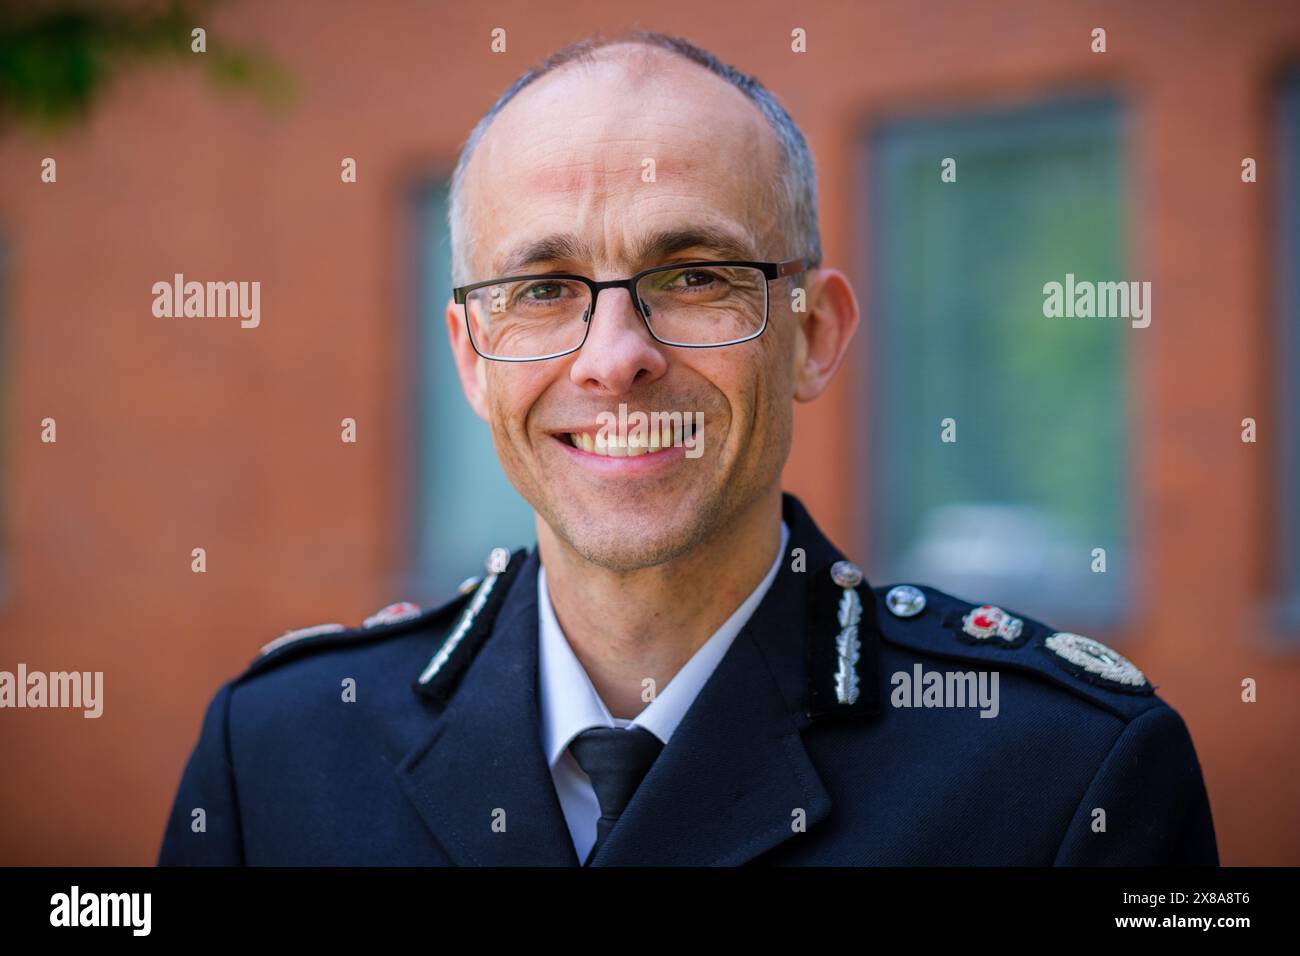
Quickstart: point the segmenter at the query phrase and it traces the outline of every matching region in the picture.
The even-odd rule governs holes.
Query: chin
[[[587,509],[568,515],[557,525],[551,524],[556,533],[587,561],[612,571],[635,571],[667,562],[690,550],[701,537],[701,514],[694,509],[673,505],[666,515],[639,510],[631,514],[621,508],[605,512],[598,508]]]

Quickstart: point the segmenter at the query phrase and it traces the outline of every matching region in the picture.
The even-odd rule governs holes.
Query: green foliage
[[[206,69],[211,80],[219,85],[249,88],[271,104],[282,105],[291,99],[292,83],[282,70],[265,56],[228,47],[211,33],[209,12],[215,0],[170,0],[162,5],[108,8],[79,3],[38,3],[19,10],[10,3],[0,4],[0,132],[20,123],[42,131],[53,131],[85,119],[119,73],[151,62],[169,61]],[[191,53],[191,30],[203,26],[208,32],[206,53]]]

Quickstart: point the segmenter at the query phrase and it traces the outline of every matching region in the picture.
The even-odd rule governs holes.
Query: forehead
[[[578,239],[573,255],[563,257],[577,264],[620,270],[654,264],[634,261],[639,251],[654,251],[651,235],[696,230],[734,236],[758,255],[775,225],[769,198],[781,158],[776,136],[756,106],[729,83],[686,59],[655,49],[613,51],[595,63],[568,65],[527,87],[500,112],[476,148],[465,177],[465,205],[477,272],[499,276],[512,253],[560,233]]]

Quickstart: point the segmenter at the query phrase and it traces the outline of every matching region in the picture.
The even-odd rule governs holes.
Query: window
[[[979,603],[990,602],[1076,630],[1113,626],[1132,587],[1126,445],[1128,432],[1126,352],[1138,330],[1125,318],[1049,318],[1043,314],[1046,282],[1135,280],[1124,253],[1120,109],[1109,99],[1073,99],[1021,109],[890,123],[868,140],[873,210],[870,272],[874,291],[862,341],[871,414],[869,540],[877,580],[928,583]],[[941,181],[941,163],[955,158],[956,181]],[[956,442],[941,441],[943,420],[955,420]],[[1093,572],[1095,548],[1105,549],[1105,573]]]
[[[418,190],[415,203],[417,266],[416,319],[407,371],[411,383],[412,420],[415,475],[411,483],[413,526],[411,564],[414,570],[413,592],[433,602],[453,595],[456,585],[468,575],[483,573],[484,560],[493,547],[530,547],[536,539],[532,512],[503,474],[494,450],[488,425],[475,415],[464,398],[446,334],[445,307],[451,295],[450,254],[446,220],[447,198],[446,181],[438,181]]]

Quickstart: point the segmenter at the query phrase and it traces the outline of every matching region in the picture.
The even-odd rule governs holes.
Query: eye
[[[538,310],[570,306],[579,301],[584,290],[573,283],[562,279],[537,279],[518,284],[513,290],[508,305],[509,309],[525,309]]]
[[[668,273],[669,280],[666,284],[667,288],[677,291],[696,290],[707,290],[725,285],[725,279],[716,271],[704,269],[684,269],[676,272]]]
[[[521,296],[536,301],[552,301],[560,297],[563,291],[563,284],[555,281],[540,281],[531,283],[524,287]]]

